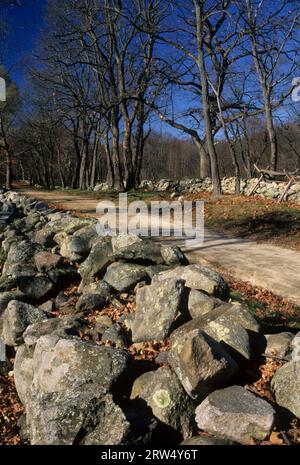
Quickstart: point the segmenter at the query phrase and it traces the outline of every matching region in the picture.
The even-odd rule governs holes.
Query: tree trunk
[[[112,124],[112,157],[113,179],[113,183],[114,181],[113,187],[118,191],[122,191],[123,189],[123,184],[122,180],[120,164],[119,149],[119,134],[118,121],[118,117],[117,113],[114,117]]]
[[[5,150],[6,168],[6,187],[7,189],[11,189],[12,185],[12,174],[11,157],[8,149]]]
[[[200,75],[202,91],[202,103],[205,128],[205,136],[207,148],[210,160],[213,191],[216,196],[221,196],[222,192],[217,155],[214,143],[212,119],[211,118],[209,99],[208,81],[204,53],[204,41],[203,39],[204,35],[203,22],[204,18],[203,7],[203,1],[198,1],[194,0],[197,28],[197,37],[198,59],[197,61]]]
[[[277,170],[278,166],[278,141],[276,131],[274,125],[272,108],[268,94],[265,99],[265,105],[266,123],[269,141],[270,143],[270,161],[271,169],[275,171]]]
[[[194,140],[199,152],[199,156],[200,168],[199,174],[201,179],[204,179],[208,177],[211,177],[211,173],[210,160],[207,152],[203,144],[197,140],[195,138]]]

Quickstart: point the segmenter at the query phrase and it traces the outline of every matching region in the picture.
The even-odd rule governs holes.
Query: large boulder
[[[34,348],[37,342],[41,337],[46,335],[53,334],[65,338],[71,335],[78,335],[80,330],[81,331],[86,328],[88,322],[79,316],[63,316],[59,318],[54,318],[41,321],[34,323],[27,327],[23,335],[23,339],[27,347]]]
[[[81,443],[86,435],[95,430],[100,421],[96,418],[103,405],[103,398],[113,385],[123,377],[128,370],[130,356],[125,352],[108,347],[93,345],[76,338],[63,339],[53,333],[39,338],[35,346],[32,361],[32,380],[31,384],[22,395],[25,401],[27,416],[27,423],[31,444],[68,444]],[[22,371],[20,370],[15,374],[18,379],[16,386],[22,385]]]
[[[30,441],[32,445],[76,445],[80,444],[93,445],[120,445],[125,443],[126,439],[130,432],[130,425],[126,420],[122,410],[115,404],[111,395],[100,391],[93,393],[92,389],[89,385],[86,390],[81,392],[77,391],[68,393],[55,392],[41,398],[33,397],[28,404],[26,418]]]
[[[111,238],[107,237],[99,237],[94,243],[87,259],[80,265],[79,270],[82,280],[79,290],[82,291],[85,285],[91,283],[94,277],[98,275],[104,274],[109,264],[113,261],[111,256],[112,252]]]
[[[112,247],[113,253],[117,253],[120,250],[125,249],[131,245],[140,243],[144,240],[138,236],[133,234],[118,234],[120,235],[113,236],[112,239]]]
[[[282,333],[265,335],[267,343],[265,351],[266,355],[271,357],[274,356],[282,358],[291,358],[292,348],[292,342],[294,338],[293,334],[289,332],[284,332]]]
[[[223,346],[198,328],[194,328],[186,324],[181,327],[172,334],[170,339],[171,343],[171,347],[168,356],[168,361],[178,377],[186,391],[192,398],[200,400],[215,389],[221,386],[237,371],[238,367],[235,362],[227,352]]]
[[[10,301],[15,300],[21,299],[24,295],[19,291],[12,291],[10,292],[1,292],[0,295],[0,332],[1,334],[3,323],[3,314],[5,311]]]
[[[183,279],[186,283],[186,287],[197,290],[203,291],[208,294],[222,299],[226,299],[229,294],[229,289],[227,284],[224,280],[221,275],[213,271],[208,268],[201,265],[190,265],[183,267],[178,267],[172,270],[158,274],[154,278],[155,281],[161,281],[165,279],[172,278],[176,278]]]
[[[89,242],[80,236],[68,236],[64,238],[61,244],[60,251],[60,255],[68,259],[72,262],[78,262],[82,261],[85,256],[89,253],[90,249]]]
[[[25,405],[31,397],[31,389],[33,377],[33,350],[29,347],[24,344],[18,347],[16,351],[14,366],[14,381],[18,395],[22,403]]]
[[[193,289],[192,288],[189,294],[188,304],[188,308],[191,318],[197,318],[207,314],[220,305],[222,301],[216,298],[209,296],[203,292]]]
[[[44,298],[54,289],[55,285],[53,281],[47,275],[41,274],[34,275],[26,275],[18,277],[17,282],[19,289],[29,298],[35,301],[38,301]]]
[[[45,313],[37,308],[33,307],[34,306],[15,300],[9,301],[9,303],[2,317],[3,324],[2,333],[2,337],[4,341],[7,346],[17,346],[23,344],[23,334],[27,327],[32,324],[46,319],[47,317]]]
[[[216,391],[210,394],[196,409],[196,421],[199,428],[211,434],[245,444],[250,444],[251,439],[258,440],[263,440],[267,439],[272,430],[275,414],[274,408],[264,400],[256,396],[241,386],[233,386],[228,388]]]
[[[277,370],[271,382],[271,386],[274,392],[277,404],[287,409],[300,419],[300,361],[290,361]]]
[[[115,260],[124,260],[128,262],[140,263],[145,265],[158,264],[163,264],[164,260],[161,254],[161,245],[148,240],[145,240],[141,242],[136,242],[121,249],[118,249],[114,254]]]
[[[43,251],[36,254],[35,253],[34,259],[35,265],[38,271],[41,272],[47,272],[57,267],[59,267],[63,264],[63,260],[61,256],[44,251]]]
[[[73,236],[75,237],[79,237],[85,241],[88,245],[89,249],[90,250],[93,244],[99,237],[96,228],[96,224],[91,224],[93,225],[86,226],[76,231]]]
[[[132,263],[112,263],[107,269],[104,280],[115,289],[120,292],[132,291],[138,283],[144,281],[148,282],[149,278],[145,266],[140,265]]]
[[[163,423],[168,425],[176,431],[180,431],[184,438],[189,437],[193,431],[194,409],[194,403],[187,395],[177,377],[169,368],[159,368],[158,370],[145,373],[135,380],[132,388],[131,399],[140,398],[144,400],[151,409],[154,416]]]
[[[186,304],[185,299],[186,294],[183,280],[170,279],[159,283],[155,283],[149,286],[144,286],[137,291],[136,298],[136,309],[135,318],[131,326],[132,332],[132,339],[134,343],[149,340],[164,340],[169,334],[173,324],[183,311]]]
[[[40,251],[40,247],[38,245],[26,240],[17,243],[12,245],[8,253],[7,258],[4,264],[2,274],[5,276],[14,276],[18,277],[28,273],[27,269],[31,271],[34,266],[34,257],[36,253]]]
[[[85,421],[85,426],[87,433],[82,442],[83,445],[119,445],[126,444],[129,439],[131,431],[131,426],[120,407],[114,403],[113,398],[110,394],[106,394],[102,399],[98,401],[92,412],[93,415],[90,414]],[[93,421],[92,428],[88,421],[92,420]]]
[[[222,342],[229,349],[230,353],[235,355],[239,358],[240,355],[246,359],[250,361],[252,355],[251,346],[251,342],[248,331],[239,323],[228,318],[227,314],[224,314],[213,320],[208,322],[204,325],[203,330],[214,339],[219,342]]]
[[[81,295],[76,304],[76,310],[78,313],[84,311],[91,311],[95,309],[102,309],[105,305],[107,301],[106,297],[98,293],[93,293],[95,294],[85,294]]]
[[[164,261],[166,265],[175,266],[181,265],[185,265],[189,264],[187,259],[179,247],[175,246],[171,246],[163,245],[161,247],[161,254]]]

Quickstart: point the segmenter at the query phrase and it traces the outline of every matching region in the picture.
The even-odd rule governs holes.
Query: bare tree
[[[266,0],[262,0],[258,2],[254,0],[245,0],[245,4],[241,7],[246,9],[244,13],[245,30],[248,34],[251,47],[252,56],[259,83],[262,93],[266,122],[266,126],[268,134],[270,146],[270,162],[273,170],[277,170],[278,160],[278,143],[274,120],[274,109],[281,105],[292,92],[290,82],[294,72],[299,67],[298,58],[299,45],[296,39],[298,19],[300,15],[298,11],[298,3],[290,0],[281,0],[271,5]]]

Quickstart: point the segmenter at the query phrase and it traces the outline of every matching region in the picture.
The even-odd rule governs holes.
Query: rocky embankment
[[[68,213],[51,211],[46,204],[9,192],[0,196],[3,215],[1,229],[0,334],[6,345],[15,352],[14,379],[18,394],[26,412],[20,420],[20,435],[32,444],[180,444],[245,444],[267,440],[274,431],[286,428],[286,411],[291,419],[300,418],[300,378],[299,337],[290,333],[266,334],[246,307],[236,302],[228,302],[229,287],[220,275],[205,267],[188,263],[182,252],[176,247],[164,246],[135,236],[99,237],[96,231],[96,220],[73,217]],[[249,368],[267,355],[282,361],[271,382],[269,398],[258,396],[249,386]],[[7,362],[1,362],[1,373],[8,369]]]
[[[147,191],[160,192],[168,192],[181,194],[190,193],[212,192],[213,188],[211,178],[201,179],[194,179],[190,179],[175,181],[164,179],[157,181],[145,180],[141,182],[140,189]],[[270,200],[278,200],[284,193],[288,183],[286,182],[281,182],[261,181],[254,194]],[[289,201],[296,203],[300,203],[300,183],[298,182],[292,185],[288,191],[286,198]],[[258,183],[258,179],[254,178],[253,179],[243,180],[241,182],[241,194],[247,196]],[[235,178],[233,177],[222,179],[222,189],[225,194],[235,194]],[[95,192],[105,192],[109,190],[109,186],[105,183],[101,183],[94,188]]]

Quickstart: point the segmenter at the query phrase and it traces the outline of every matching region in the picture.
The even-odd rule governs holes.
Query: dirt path
[[[237,238],[231,238],[215,234],[210,231],[206,230],[204,244],[200,244],[195,241],[187,246],[181,240],[173,239],[167,241],[182,247],[191,263],[198,263],[211,264],[231,275],[237,280],[250,282],[253,286],[259,286],[300,305],[300,253],[290,250],[275,246],[247,241]],[[54,191],[44,191],[26,187],[15,189],[21,194],[39,199],[66,210],[80,212],[95,217],[98,200],[86,194],[78,195]]]

